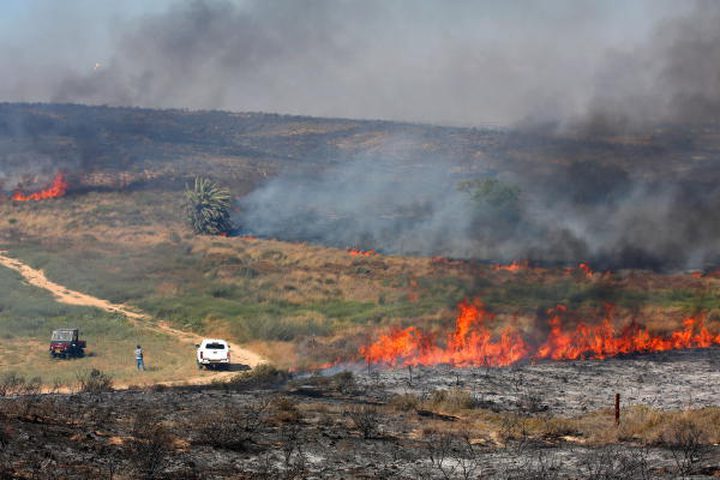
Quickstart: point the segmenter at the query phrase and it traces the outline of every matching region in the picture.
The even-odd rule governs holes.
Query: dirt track
[[[69,289],[48,279],[42,270],[35,269],[17,259],[7,256],[5,251],[0,251],[0,264],[21,274],[28,284],[49,291],[59,303],[97,308],[107,312],[122,314],[138,327],[171,336],[185,343],[195,344],[201,341],[202,337],[192,333],[175,329],[164,322],[152,323],[151,317],[144,313],[134,310],[127,306],[115,304],[108,301]],[[261,356],[254,352],[235,345],[231,345],[234,363],[239,363],[253,368],[260,363],[265,361]],[[181,382],[194,384],[205,383],[229,373],[223,372],[215,375],[188,379]]]

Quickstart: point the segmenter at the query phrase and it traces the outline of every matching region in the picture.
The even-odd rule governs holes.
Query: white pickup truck
[[[196,356],[197,364],[199,369],[206,368],[227,368],[230,363],[230,346],[225,340],[219,339],[204,339],[201,344],[196,344],[197,350]]]

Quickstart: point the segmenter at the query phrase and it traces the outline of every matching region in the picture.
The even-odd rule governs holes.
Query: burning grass
[[[18,202],[39,201],[57,198],[64,196],[67,192],[69,186],[63,173],[57,173],[50,186],[47,188],[33,193],[27,194],[17,191],[10,197],[13,201]]]
[[[596,323],[578,322],[574,329],[563,326],[569,311],[565,305],[559,305],[547,311],[549,332],[542,342],[534,345],[525,338],[516,325],[508,324],[501,328],[499,334],[494,334],[489,325],[496,316],[487,310],[482,302],[476,300],[474,303],[466,302],[459,303],[454,331],[447,334],[445,342],[439,341],[436,336],[413,326],[383,334],[372,343],[361,348],[360,353],[368,364],[378,363],[396,366],[447,364],[458,366],[486,366],[499,367],[511,365],[524,360],[574,360],[587,358],[600,360],[620,355],[694,348],[705,348],[720,344],[720,332],[711,333],[705,325],[704,314],[685,318],[682,322],[682,327],[663,335],[652,333],[644,326],[633,321],[620,328],[615,327],[613,319],[613,307],[607,305],[604,318]]]
[[[455,304],[478,294],[492,306],[495,319],[489,329],[492,338],[502,338],[502,327],[510,325],[519,332],[530,332],[548,309],[561,303],[582,318],[602,318],[605,303],[614,303],[619,326],[635,317],[654,333],[678,329],[678,319],[705,311],[707,328],[715,328],[720,308],[720,299],[709,293],[718,280],[714,278],[632,272],[587,275],[576,265],[569,276],[563,269],[541,268],[517,261],[518,271],[510,272],[485,264],[467,261],[440,262],[436,259],[374,255],[349,255],[347,250],[250,238],[193,237],[183,224],[179,192],[129,191],[73,195],[53,201],[1,205],[0,245],[31,265],[44,269],[51,279],[75,289],[118,303],[128,303],[179,327],[210,334],[220,326],[231,341],[284,343],[296,352],[273,359],[288,368],[287,358],[313,358],[318,364],[354,355],[362,342],[388,327],[410,325],[445,344],[448,336],[441,327],[453,321]],[[522,338],[526,342],[542,342],[545,338]],[[315,346],[306,350],[312,338]],[[574,328],[574,317],[567,326]]]
[[[711,351],[669,352],[650,361],[632,359],[603,362],[557,362],[500,369],[464,369],[453,371],[445,367],[418,367],[409,380],[407,370],[341,372],[334,375],[293,375],[268,365],[233,379],[207,386],[36,396],[29,379],[27,389],[11,378],[12,385],[29,391],[25,398],[0,398],[0,419],[6,427],[5,449],[0,452],[0,462],[18,477],[41,469],[49,448],[63,452],[54,467],[70,478],[83,466],[85,476],[98,477],[106,470],[133,472],[152,461],[160,475],[180,475],[180,468],[191,465],[218,478],[256,477],[285,478],[286,469],[300,468],[307,477],[336,478],[339,472],[376,478],[393,471],[396,479],[438,478],[458,464],[492,478],[532,478],[542,465],[552,465],[551,478],[639,478],[671,478],[696,474],[716,475],[720,465],[718,454],[720,411],[717,406],[702,407],[715,401],[716,372],[707,376],[704,366],[714,358]],[[616,426],[605,390],[610,387],[627,393],[628,405],[623,404],[620,426]],[[649,370],[660,374],[646,392],[633,393],[639,386],[636,376]],[[652,406],[630,401],[656,389],[665,392]],[[697,400],[692,408],[678,407],[690,390]],[[535,401],[532,391],[545,395]],[[563,393],[577,388],[576,395]]]

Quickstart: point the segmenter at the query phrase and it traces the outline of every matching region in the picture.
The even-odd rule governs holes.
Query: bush
[[[413,466],[415,475],[420,478],[426,478],[461,479],[468,480],[482,477],[478,453],[475,446],[471,443],[469,435],[465,432],[444,432],[430,431],[423,440],[425,455],[423,461],[418,462]]]
[[[241,409],[235,406],[228,406],[220,412],[209,412],[198,417],[192,427],[196,438],[196,443],[236,451],[244,451],[263,424],[268,411],[269,401],[261,401],[247,404]]]
[[[475,400],[470,392],[458,388],[454,388],[449,390],[434,390],[430,395],[427,401],[428,407],[434,409],[438,409],[448,411],[454,411],[470,409],[474,408],[476,404]]]
[[[270,364],[262,363],[251,370],[251,371],[240,374],[232,378],[227,385],[237,388],[269,388],[279,386],[289,381],[290,375],[287,370],[280,370]]]
[[[297,402],[290,398],[285,396],[275,398],[272,402],[273,419],[276,423],[285,424],[298,424],[302,418],[302,414],[297,405]]]
[[[11,372],[4,375],[0,381],[0,397],[8,396],[12,395],[16,395],[20,393],[24,387],[25,381],[24,377],[14,372]]]
[[[390,400],[389,404],[396,409],[401,411],[405,411],[416,410],[420,404],[420,400],[416,394],[401,394],[393,396]]]
[[[90,372],[80,372],[77,374],[78,388],[79,392],[92,393],[99,393],[112,391],[113,381],[111,376],[97,369],[93,368]]]
[[[28,379],[14,372],[11,372],[4,375],[0,380],[0,397],[11,396],[36,396],[41,392],[42,380],[40,377],[35,377]]]
[[[227,189],[219,187],[216,183],[206,178],[196,177],[193,188],[187,188],[185,193],[186,197],[186,208],[189,222],[196,234],[216,235],[227,234],[232,230],[230,219],[230,211],[232,200],[231,194]]]
[[[143,478],[156,478],[157,474],[163,469],[166,463],[168,454],[172,446],[172,438],[169,433],[160,422],[158,415],[148,410],[140,410],[134,417],[132,432],[133,442],[131,447],[132,451],[132,461],[139,476]]]
[[[355,429],[359,431],[365,439],[374,438],[380,434],[380,426],[379,421],[380,417],[376,408],[371,406],[364,405],[354,407],[347,411],[346,414],[350,419]]]
[[[585,455],[579,466],[584,478],[607,479],[647,480],[651,478],[649,470],[647,448],[630,448],[626,446],[616,446],[597,447]]]
[[[352,372],[348,371],[342,371],[332,377],[333,385],[336,390],[341,393],[346,394],[353,392],[355,390],[356,384],[354,376]]]
[[[668,425],[661,437],[662,443],[670,449],[677,467],[680,474],[684,476],[695,473],[700,463],[704,460],[708,453],[709,449],[708,441],[706,432],[695,422],[688,418],[680,418]]]

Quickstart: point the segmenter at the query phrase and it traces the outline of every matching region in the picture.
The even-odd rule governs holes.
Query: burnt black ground
[[[437,389],[463,388],[472,392],[478,407],[494,414],[527,414],[529,419],[568,417],[610,407],[616,391],[622,394],[623,402],[648,405],[661,409],[681,409],[720,405],[718,390],[720,349],[666,353],[605,361],[552,362],[501,369],[454,369],[446,366],[413,368],[411,381],[409,369],[360,369],[353,375],[298,375],[289,381],[271,385],[259,379],[217,385],[90,393],[33,395],[0,398],[0,478],[250,478],[254,479],[299,478],[347,479],[486,478],[517,479],[544,478],[678,478],[677,452],[660,444],[644,445],[633,440],[604,446],[566,438],[513,437],[500,440],[490,432],[472,430],[467,413],[397,407],[392,400],[399,393],[414,393],[420,398]],[[694,478],[712,478],[720,473],[720,446],[707,444],[692,467]],[[527,398],[534,398],[533,412],[527,412]]]
[[[384,383],[391,392],[402,393],[406,392],[421,393],[430,389],[459,387],[470,389],[478,401],[489,409],[512,410],[522,397],[530,395],[538,398],[542,405],[556,415],[574,415],[593,410],[613,407],[616,392],[620,394],[624,405],[638,404],[663,409],[697,408],[720,405],[720,348],[709,348],[635,355],[601,361],[591,360],[557,362],[549,361],[522,364],[506,368],[454,368],[450,366],[416,367],[412,369],[370,369],[371,375]],[[361,370],[367,375],[368,369]]]

